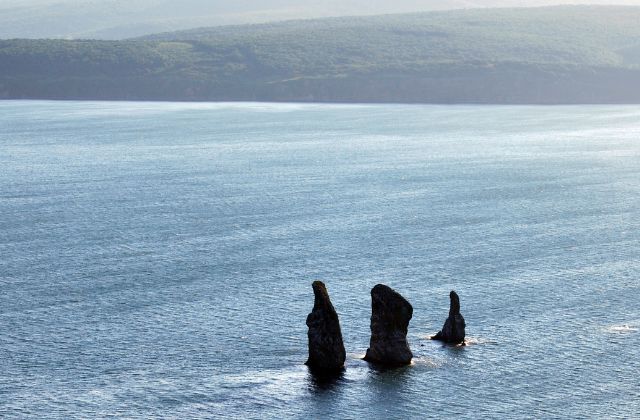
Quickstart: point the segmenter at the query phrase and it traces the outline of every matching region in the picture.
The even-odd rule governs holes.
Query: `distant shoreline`
[[[98,103],[159,103],[208,104],[231,104],[236,105],[247,104],[318,105],[370,106],[379,105],[420,106],[461,106],[514,107],[563,107],[586,106],[640,106],[640,99],[636,102],[594,102],[540,103],[513,103],[465,102],[438,103],[434,102],[361,102],[355,101],[351,102],[309,101],[271,101],[229,100],[157,100],[135,99],[85,99],[63,98],[0,98],[0,102],[89,102]]]
[[[584,104],[640,104],[640,8],[575,6],[522,9],[473,9],[446,12],[290,21],[270,24],[204,28],[119,41],[22,39],[0,41],[0,99],[103,100],[134,101],[351,103],[555,105]]]

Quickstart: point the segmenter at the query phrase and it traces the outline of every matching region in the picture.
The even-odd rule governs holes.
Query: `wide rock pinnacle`
[[[413,313],[412,305],[398,293],[386,285],[377,284],[371,291],[372,305],[370,346],[365,355],[365,360],[377,364],[389,366],[400,366],[410,364],[413,356],[406,339],[408,325]]]

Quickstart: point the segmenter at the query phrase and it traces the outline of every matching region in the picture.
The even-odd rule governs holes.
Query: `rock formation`
[[[365,360],[377,364],[389,366],[400,366],[410,364],[413,356],[406,339],[409,321],[411,320],[413,311],[412,305],[397,292],[387,286],[379,284],[374,287],[371,292],[372,301],[371,332],[370,346],[366,353]]]
[[[331,302],[325,285],[320,281],[315,281],[312,285],[315,297],[314,306],[312,312],[307,316],[306,324],[308,327],[309,357],[306,363],[311,369],[319,373],[329,373],[339,371],[343,368],[346,357],[338,316]]]
[[[434,340],[438,340],[443,341],[449,344],[464,344],[465,336],[465,321],[460,312],[460,301],[459,297],[455,291],[450,291],[450,308],[449,315],[441,331],[431,338]]]

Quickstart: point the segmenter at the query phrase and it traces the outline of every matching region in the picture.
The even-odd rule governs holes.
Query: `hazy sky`
[[[372,0],[368,3],[374,4],[377,7],[382,4],[386,4],[387,8],[393,8],[395,4],[405,8],[409,3],[418,8],[425,5],[432,8],[433,3],[455,3],[466,4],[471,7],[484,6],[532,6],[562,4],[595,4],[610,5],[615,4],[636,5],[640,5],[640,0],[466,0],[456,1],[440,0],[436,2],[432,0]],[[203,5],[207,4],[217,8],[220,4],[239,5],[248,5],[252,4],[258,7],[271,8],[285,5],[302,4],[316,5],[324,2],[316,0],[298,1],[276,0],[246,1],[248,0],[225,0],[223,1],[210,0],[206,1],[197,1]],[[63,3],[86,4],[109,3],[111,0],[0,0],[0,7],[10,8],[27,6],[59,4]],[[162,4],[168,2],[165,0],[131,0],[126,3],[133,4]],[[175,3],[178,5],[183,2],[177,1]],[[326,1],[323,3],[332,3],[332,1]]]
[[[482,7],[495,7],[538,6],[568,4],[633,5],[640,6],[640,0],[414,0],[190,0],[0,0],[0,38],[83,38],[116,39],[197,27],[274,21],[291,19],[354,15],[365,15]]]

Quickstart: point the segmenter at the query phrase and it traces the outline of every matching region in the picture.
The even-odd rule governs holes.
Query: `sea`
[[[640,106],[481,106],[1,101],[0,114],[0,417],[4,419],[149,419],[265,419],[614,418],[640,418]],[[362,361],[370,339],[371,288],[380,283],[393,287],[414,306],[407,339],[415,356],[410,366],[385,371]],[[339,317],[347,353],[345,371],[333,378],[316,378],[304,364],[308,355],[306,318],[313,306],[312,281],[324,280]],[[467,346],[454,348],[430,340],[448,316],[450,290],[458,292],[467,326]]]

